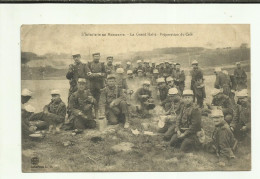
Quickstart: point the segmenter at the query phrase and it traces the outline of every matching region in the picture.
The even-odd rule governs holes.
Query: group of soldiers
[[[159,63],[150,63],[147,61],[137,60],[137,67],[133,68],[131,62],[127,62],[125,67],[119,62],[113,64],[113,57],[107,57],[107,64],[100,62],[100,53],[93,53],[93,61],[85,64],[81,62],[81,54],[73,54],[74,64],[70,65],[66,76],[70,84],[67,107],[61,99],[59,90],[52,90],[51,93],[52,98],[50,103],[44,107],[43,112],[35,113],[32,107],[26,104],[30,99],[32,95],[31,91],[27,89],[22,90],[22,109],[23,129],[27,131],[26,135],[40,129],[48,127],[52,129],[77,130],[92,129],[96,128],[98,120],[105,117],[110,125],[114,125],[118,124],[127,129],[131,123],[131,117],[133,112],[131,95],[134,93],[134,100],[137,104],[134,109],[137,115],[141,118],[149,118],[150,112],[157,106],[161,106],[165,111],[158,123],[158,132],[163,134],[165,141],[169,141],[169,145],[175,148],[180,147],[180,150],[186,152],[197,149],[202,147],[206,150],[216,152],[218,156],[222,156],[228,160],[235,157],[234,152],[236,148],[238,141],[249,140],[251,123],[251,115],[250,102],[247,90],[247,77],[239,62],[232,76],[226,71],[216,67],[215,71],[216,79],[212,93],[212,104],[204,104],[204,100],[206,96],[203,73],[199,66],[198,61],[194,60],[192,64],[190,89],[185,89],[185,72],[181,68],[180,63],[171,63],[167,61]],[[201,122],[204,110],[209,111],[209,115],[215,124],[215,128],[212,132],[212,137],[209,142],[205,142],[205,134]],[[135,92],[128,88],[128,84],[137,80],[142,83]],[[65,120],[66,114],[68,119],[65,124]]]

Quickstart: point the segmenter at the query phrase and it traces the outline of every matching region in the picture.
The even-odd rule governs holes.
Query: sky
[[[77,53],[88,55],[97,52],[108,55],[117,55],[121,53],[125,53],[139,51],[148,51],[156,48],[175,47],[197,47],[214,48],[235,47],[239,47],[241,43],[247,43],[250,48],[250,25],[223,25],[174,25],[172,24],[168,25],[154,24],[152,25],[23,25],[21,28],[21,48],[23,52],[32,52],[41,55],[48,53],[66,53],[70,54]],[[107,36],[86,36],[86,34],[97,34],[99,33]],[[125,36],[109,36],[108,34],[125,34]],[[170,34],[173,36],[165,36],[160,34]],[[155,36],[149,36],[148,33],[157,35]],[[143,37],[139,35],[143,33]]]

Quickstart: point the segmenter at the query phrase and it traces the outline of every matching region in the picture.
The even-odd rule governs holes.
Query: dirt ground
[[[22,144],[22,166],[23,172],[65,172],[108,171],[194,171],[239,170],[251,170],[251,151],[250,146],[243,143],[239,143],[238,151],[234,154],[238,157],[231,163],[221,167],[217,165],[218,159],[215,155],[207,153],[201,150],[185,154],[176,149],[169,147],[168,143],[163,141],[163,136],[156,133],[158,119],[160,118],[162,110],[160,107],[156,107],[151,113],[152,117],[148,119],[132,118],[129,129],[125,129],[121,126],[108,126],[104,131],[94,130],[86,130],[81,134],[73,136],[71,131],[62,131],[58,134],[47,134],[45,138],[37,140],[25,139]],[[50,90],[56,88],[61,90],[61,98],[67,105],[67,96],[69,85],[68,80],[24,80],[22,83],[22,88],[30,88],[33,92],[33,98],[29,103],[35,107],[37,112],[41,111],[44,105],[49,103],[50,99]],[[211,102],[210,90],[211,92],[216,77],[212,76],[205,76],[206,89],[207,97],[206,102]],[[208,117],[203,117],[202,121],[203,127],[208,137],[210,137],[214,124]],[[114,151],[112,147],[123,142],[131,143],[131,148],[126,151]],[[141,84],[141,80],[136,80],[128,86],[135,91]],[[33,165],[32,158],[38,157],[37,166]],[[136,135],[132,133],[131,129],[140,131],[140,134]],[[144,134],[145,131],[153,132],[152,135]],[[187,80],[186,88],[189,88],[189,76]],[[64,142],[68,142],[72,145],[64,146]]]

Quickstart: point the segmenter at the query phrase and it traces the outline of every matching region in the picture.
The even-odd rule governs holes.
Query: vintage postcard
[[[250,24],[176,24],[86,25],[21,25],[21,108],[22,147],[22,172],[110,172],[165,171],[169,172],[182,171],[246,171],[251,170],[251,98],[250,51],[251,47],[250,38]]]

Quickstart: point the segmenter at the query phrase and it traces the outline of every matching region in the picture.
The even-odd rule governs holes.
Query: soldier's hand
[[[239,130],[244,131],[248,130],[247,129],[247,128],[248,127],[244,126]]]
[[[113,100],[110,104],[110,107],[114,107],[115,104]]]

